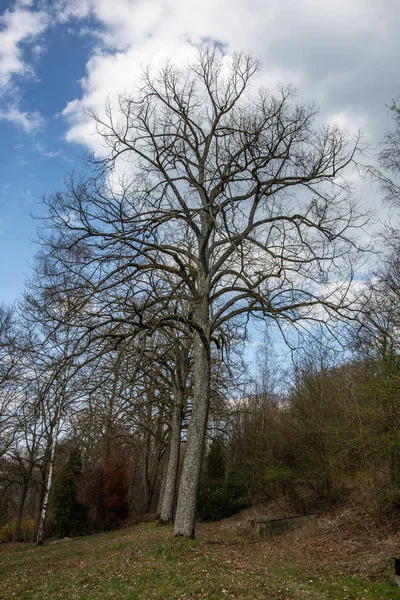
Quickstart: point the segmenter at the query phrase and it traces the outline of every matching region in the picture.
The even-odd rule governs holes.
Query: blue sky
[[[35,251],[34,240],[37,223],[30,215],[42,216],[41,197],[62,186],[64,177],[77,165],[84,150],[101,151],[91,123],[84,117],[83,108],[89,105],[101,112],[105,99],[130,89],[136,81],[142,65],[150,62],[156,64],[170,56],[175,61],[185,60],[193,51],[193,45],[208,38],[224,43],[227,53],[237,50],[251,50],[262,62],[261,83],[273,89],[279,83],[293,83],[302,99],[314,99],[321,107],[321,118],[355,130],[361,126],[370,142],[376,140],[391,126],[385,105],[400,94],[399,57],[400,6],[398,0],[337,0],[327,3],[316,0],[248,0],[247,4],[240,0],[186,0],[74,0],[0,0],[0,302],[12,302],[23,288],[25,278]],[[356,179],[357,193],[366,206],[373,206],[380,213],[380,198],[364,183]]]
[[[38,221],[34,218],[43,215],[42,197],[61,187],[68,172],[78,165],[83,148],[77,144],[70,143],[65,140],[67,125],[61,114],[67,102],[79,96],[81,92],[80,79],[85,75],[85,65],[93,45],[92,37],[77,35],[60,24],[49,29],[42,49],[38,55],[30,44],[21,43],[24,59],[33,70],[25,76],[16,75],[2,100],[6,111],[14,108],[16,112],[0,121],[0,301],[12,302],[22,290],[36,249],[35,242]],[[19,122],[12,119],[23,119],[24,114],[27,121]]]

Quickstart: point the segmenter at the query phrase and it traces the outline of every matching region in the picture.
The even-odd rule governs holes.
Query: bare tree
[[[0,388],[4,385],[11,376],[13,368],[15,367],[15,360],[13,360],[12,350],[15,346],[15,336],[13,320],[13,315],[11,309],[4,306],[0,305]]]
[[[20,309],[22,315],[28,328],[34,326],[35,336],[33,336],[30,350],[31,364],[35,366],[35,374],[39,391],[35,407],[41,414],[47,442],[44,454],[43,487],[41,497],[41,505],[37,528],[36,543],[43,544],[45,527],[54,475],[57,447],[63,424],[67,415],[78,401],[82,394],[86,393],[86,389],[76,385],[76,374],[81,369],[78,361],[73,362],[74,335],[78,334],[73,319],[75,315],[75,298],[63,293],[65,286],[56,284],[61,283],[57,272],[52,270],[47,263],[38,261],[36,271],[40,285],[34,282],[28,287]]]
[[[390,111],[394,126],[393,130],[387,133],[382,140],[379,155],[378,153],[379,168],[371,167],[371,171],[374,178],[379,182],[386,201],[391,205],[398,208],[400,201],[400,183],[399,179],[400,171],[400,114],[399,97],[397,100],[393,100],[390,107]]]
[[[275,97],[263,90],[250,94],[250,84],[260,65],[253,57],[243,54],[223,58],[213,46],[200,49],[197,60],[182,71],[168,63],[156,74],[146,70],[142,84],[132,96],[119,97],[118,106],[107,104],[104,118],[93,114],[100,136],[110,153],[87,178],[70,182],[67,191],[48,198],[49,223],[58,233],[52,250],[64,267],[78,274],[93,299],[110,315],[114,297],[123,298],[133,326],[152,331],[161,327],[190,328],[193,339],[193,405],[175,520],[175,535],[194,536],[197,492],[210,402],[211,346],[222,347],[226,328],[233,322],[243,327],[251,316],[272,321],[285,334],[288,325],[301,324],[305,318],[329,322],[352,308],[347,296],[355,258],[360,252],[352,234],[362,224],[343,176],[359,149],[359,140],[334,127],[316,125],[316,108],[312,105],[294,103],[292,89],[283,87]],[[79,261],[70,259],[73,248],[80,249]]]
[[[25,505],[29,490],[32,485],[32,478],[34,470],[40,463],[42,459],[43,441],[44,435],[40,416],[40,412],[28,398],[22,399],[22,405],[18,412],[18,417],[16,438],[12,447],[7,454],[15,465],[19,487],[19,496],[16,513],[16,517],[13,541],[19,541],[21,527]],[[34,391],[28,388],[26,392],[26,396]]]
[[[26,347],[25,338],[22,334],[17,321],[15,315],[11,309],[0,305],[0,457],[4,454],[13,442],[17,429],[17,417],[19,401],[19,396],[22,392],[24,385],[25,362],[24,359]]]

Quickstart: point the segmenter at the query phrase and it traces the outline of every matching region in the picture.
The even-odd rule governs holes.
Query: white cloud
[[[194,56],[195,48],[184,40],[171,40],[165,39],[164,43],[159,46],[149,39],[147,53],[138,52],[136,48],[131,48],[127,51],[114,54],[106,54],[99,52],[93,55],[87,63],[87,75],[82,82],[83,97],[68,103],[62,114],[66,117],[71,126],[67,134],[67,140],[77,142],[88,146],[93,150],[99,149],[100,140],[93,135],[93,123],[85,116],[84,111],[88,106],[92,107],[101,114],[105,101],[109,97],[114,98],[120,93],[130,92],[138,81],[141,74],[142,67],[148,63],[159,64],[171,57],[174,63],[181,63]]]
[[[398,49],[398,28],[400,24],[400,13],[396,9],[397,0],[337,0],[329,4],[314,0],[250,0],[246,4],[241,0],[188,0],[183,3],[179,0],[94,0],[63,2],[58,5],[60,19],[80,18],[90,16],[99,24],[97,35],[99,40],[97,50],[88,60],[86,76],[82,82],[82,96],[69,103],[64,112],[71,126],[67,135],[68,140],[82,143],[92,148],[96,146],[91,127],[82,115],[82,107],[89,105],[100,111],[107,96],[122,93],[134,86],[142,63],[158,63],[168,56],[174,61],[183,61],[192,51],[191,44],[206,39],[215,39],[226,45],[227,50],[250,50],[263,61],[264,70],[260,81],[273,88],[279,83],[292,83],[298,88],[302,98],[314,99],[323,106],[322,117],[341,116],[347,125],[361,122],[373,137],[380,129],[381,116],[385,111],[385,105],[396,92],[397,81],[391,78]],[[373,75],[379,76],[380,84],[376,85]]]
[[[17,0],[16,5],[16,7],[31,7],[33,4],[33,0]]]
[[[0,110],[0,120],[6,120],[12,123],[27,133],[34,133],[39,130],[43,126],[44,120],[38,112],[22,112],[19,108],[15,106],[11,106],[4,110]]]
[[[21,44],[24,42],[31,42],[44,32],[48,23],[48,15],[43,11],[33,11],[26,9],[30,2],[18,2],[14,10],[6,10],[4,14],[0,17],[0,25],[2,29],[0,32],[0,94],[5,93],[11,84],[12,78],[16,75],[32,75],[33,71],[29,64],[26,62]]]
[[[94,132],[93,124],[84,115],[83,109],[89,105],[101,114],[106,97],[130,91],[138,79],[142,64],[158,64],[169,56],[175,62],[186,61],[193,53],[193,45],[207,39],[213,39],[225,44],[228,52],[235,50],[252,51],[264,64],[259,82],[272,90],[280,83],[290,83],[299,89],[299,99],[314,99],[322,106],[321,119],[355,131],[360,125],[371,140],[382,134],[389,125],[384,105],[399,93],[396,57],[399,51],[400,13],[397,0],[337,0],[328,4],[317,0],[247,0],[185,0],[42,0],[38,3],[27,0],[17,0],[13,9],[6,10],[0,20],[0,87],[4,92],[25,76],[32,77],[34,68],[27,61],[24,49],[29,43],[31,53],[39,60],[46,28],[56,25],[93,38],[95,46],[86,63],[86,74],[82,81],[82,94],[67,104],[62,114],[68,123],[67,140],[85,145],[93,150],[99,150],[99,141]],[[13,108],[3,109],[0,118],[8,118],[29,133],[40,127],[40,115],[22,112],[14,98]]]
[[[63,23],[68,21],[72,18],[76,18],[81,19],[86,18],[91,12],[92,0],[54,0],[52,3],[56,17],[58,21]]]
[[[47,13],[43,11],[28,10],[33,3],[29,0],[18,0],[15,4],[13,10],[7,9],[0,18],[0,96],[3,100],[3,107],[0,111],[0,120],[9,121],[27,133],[34,133],[43,126],[43,119],[37,111],[22,111],[18,105],[20,91],[14,78],[34,77],[34,70],[26,59],[23,46],[30,43],[32,52],[37,56],[42,52],[42,46],[38,41],[40,36],[44,33],[49,21]]]
[[[397,0],[337,0],[328,4],[315,0],[250,0],[246,3],[241,0],[178,0],[43,0],[39,4],[41,10],[35,10],[33,0],[17,0],[13,10],[6,10],[0,22],[3,26],[0,36],[0,87],[7,88],[15,76],[32,76],[32,68],[26,61],[21,44],[28,42],[37,55],[42,47],[37,38],[49,27],[58,24],[68,30],[80,27],[96,40],[96,48],[86,63],[86,76],[82,82],[82,96],[69,103],[64,112],[71,126],[66,138],[94,148],[94,141],[90,127],[83,117],[82,108],[88,104],[101,111],[106,97],[129,90],[134,84],[142,64],[159,62],[168,56],[177,61],[184,60],[192,51],[192,44],[207,39],[219,40],[229,50],[250,50],[263,61],[264,69],[261,79],[264,84],[273,88],[279,83],[291,83],[299,89],[301,98],[314,99],[323,107],[322,117],[343,116],[346,123],[361,123],[373,137],[381,132],[385,103],[398,94],[397,79],[398,32],[400,25],[400,14]]]

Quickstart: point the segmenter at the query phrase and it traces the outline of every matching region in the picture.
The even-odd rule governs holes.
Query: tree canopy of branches
[[[70,297],[77,298],[87,345],[107,323],[110,336],[117,340],[141,331],[152,332],[164,326],[191,334],[193,343],[193,405],[175,520],[175,535],[194,536],[196,499],[210,402],[210,373],[212,349],[223,347],[230,325],[242,330],[251,316],[274,323],[285,334],[288,325],[300,324],[306,319],[329,321],[344,314],[352,307],[347,295],[358,249],[353,233],[362,224],[342,172],[354,161],[360,143],[336,127],[317,125],[315,105],[295,103],[293,90],[282,87],[275,96],[264,90],[251,91],[251,82],[260,67],[256,59],[243,53],[224,58],[215,47],[206,46],[186,69],[177,69],[168,62],[157,74],[147,69],[135,93],[107,103],[104,116],[92,114],[99,135],[108,150],[105,160],[96,161],[90,175],[71,180],[66,191],[48,197],[48,224],[54,233],[46,238],[59,268],[71,274]]]

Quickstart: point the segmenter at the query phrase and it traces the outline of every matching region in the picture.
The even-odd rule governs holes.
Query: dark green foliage
[[[201,488],[198,498],[197,506],[197,510],[199,518],[204,521],[213,521],[232,516],[242,510],[247,506],[244,498],[245,494],[245,488],[235,475],[230,475],[226,480],[220,483],[209,484]]]
[[[211,444],[207,457],[206,462],[206,478],[208,483],[217,483],[223,481],[225,477],[226,469],[225,459],[222,441],[218,439],[214,439]]]
[[[86,508],[77,500],[77,481],[82,469],[82,462],[78,451],[73,451],[65,464],[54,480],[53,501],[53,514],[59,533],[64,536],[75,535],[80,532],[85,531],[85,526]]]
[[[197,512],[200,519],[204,521],[213,521],[229,517],[243,509],[246,505],[244,500],[245,494],[245,487],[235,474],[231,474],[226,478],[226,461],[223,440],[217,437],[213,439],[206,457],[205,471],[203,475],[203,480],[200,486],[197,504]]]

